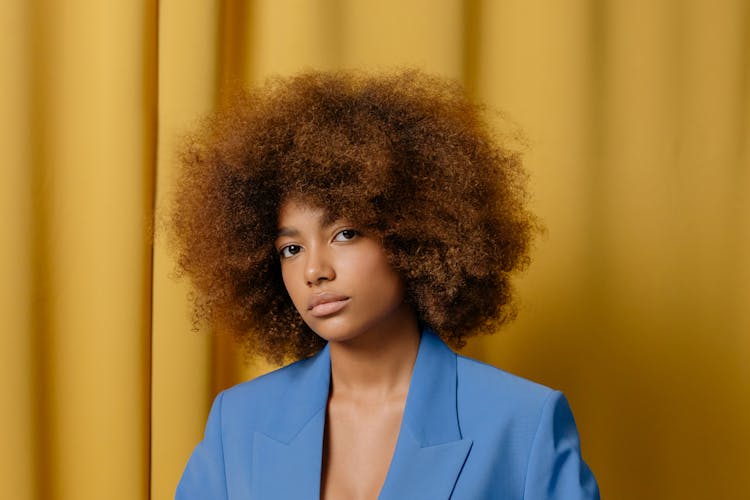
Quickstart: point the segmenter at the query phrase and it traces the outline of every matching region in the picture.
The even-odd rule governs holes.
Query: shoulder
[[[531,428],[536,427],[545,407],[555,400],[564,397],[560,392],[553,389],[476,360],[459,355],[457,355],[457,405],[463,421],[469,422],[519,425]],[[493,418],[487,419],[489,413]]]
[[[480,394],[485,398],[492,400],[499,398],[507,402],[509,400],[533,405],[542,403],[555,391],[549,387],[521,377],[480,361],[457,354],[457,374],[458,382],[462,386],[459,390],[467,393]]]
[[[474,467],[465,467],[466,485],[478,484],[489,466],[493,470],[504,469],[503,479],[495,486],[497,491],[523,492],[517,496],[525,498],[554,498],[599,499],[599,494],[595,479],[581,455],[579,438],[574,419],[566,398],[561,392],[472,359],[457,356],[457,406],[462,436],[473,441],[470,460]]]
[[[313,361],[314,357],[301,360],[275,370],[251,380],[238,384],[223,391],[220,395],[223,414],[247,416],[251,414],[257,417],[266,414],[272,414],[274,410],[285,397],[305,375]]]

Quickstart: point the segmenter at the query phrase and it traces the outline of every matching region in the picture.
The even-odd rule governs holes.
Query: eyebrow
[[[283,237],[294,237],[299,236],[300,233],[298,229],[291,227],[279,227],[276,237],[278,238]],[[333,221],[324,223],[322,228],[328,228],[334,225],[338,221],[334,220]]]
[[[277,233],[277,238],[286,236],[290,237],[297,236],[299,235],[299,231],[297,229],[285,227],[280,227]]]

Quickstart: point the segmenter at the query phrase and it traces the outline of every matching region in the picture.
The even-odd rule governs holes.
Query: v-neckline
[[[332,397],[329,392],[329,399],[326,405],[321,453],[321,463],[320,467],[321,473],[319,498],[324,500],[323,493],[323,487],[326,483],[327,466],[328,466],[327,460],[330,449],[328,440],[330,435],[329,433],[330,427],[330,408]],[[375,498],[380,498],[380,494],[386,482],[391,469],[398,441],[400,436],[403,431],[404,416],[408,397],[408,389],[406,394],[403,396],[402,407],[398,420],[398,427],[395,433],[388,463],[381,481],[377,489],[378,492]],[[332,385],[329,381],[329,391],[331,390]],[[411,384],[411,378],[413,375],[413,369],[409,384]]]
[[[456,404],[457,372],[457,356],[435,335],[427,330],[422,332],[419,349],[411,378],[396,445],[378,500],[392,500],[407,498],[411,500],[449,498],[473,442],[461,436]],[[279,395],[281,404],[265,424],[255,432],[253,440],[251,498],[320,498],[322,475],[323,439],[330,382],[330,359],[328,349],[324,348],[319,354],[301,364],[290,373],[291,378]]]

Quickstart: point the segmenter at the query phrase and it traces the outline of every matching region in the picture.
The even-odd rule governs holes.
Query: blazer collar
[[[408,498],[415,500],[449,498],[473,442],[462,438],[458,419],[456,401],[456,355],[428,328],[422,332],[417,358],[413,371],[398,440],[385,482],[379,496],[381,500]],[[274,499],[279,498],[317,498],[320,488],[323,437],[330,380],[330,354],[327,346],[317,354],[291,368],[291,380],[286,394],[280,395],[279,410],[267,424],[264,432],[256,432],[253,449],[252,498]]]

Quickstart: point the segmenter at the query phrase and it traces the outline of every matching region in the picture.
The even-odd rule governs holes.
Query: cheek
[[[290,265],[283,265],[281,274],[284,286],[289,296],[297,309],[300,307],[299,300],[301,300],[300,295],[300,290],[298,280],[293,279],[294,271]]]
[[[287,292],[289,292],[290,286],[290,282],[289,271],[286,266],[282,265],[281,268],[281,273],[282,281]]]
[[[359,265],[359,273],[368,289],[381,300],[384,300],[388,302],[399,303],[403,300],[404,292],[404,288],[403,281],[397,272],[392,269],[383,255],[376,255]]]

